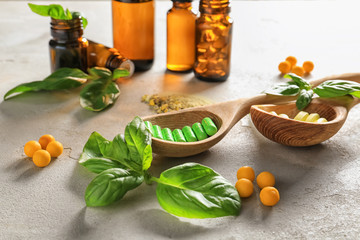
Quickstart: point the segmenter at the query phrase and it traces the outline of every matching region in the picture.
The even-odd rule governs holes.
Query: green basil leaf
[[[265,91],[266,94],[275,95],[296,96],[294,95],[297,95],[299,93],[300,89],[297,85],[290,82],[291,83],[284,83],[276,85],[269,89]]]
[[[85,167],[90,171],[95,173],[99,173],[107,169],[114,168],[127,168],[118,161],[106,158],[104,156],[102,148],[106,143],[110,142],[104,138],[97,132],[93,132],[89,138],[83,149],[83,151],[79,159],[79,163]]]
[[[360,91],[360,84],[356,82],[344,80],[330,80],[324,82],[315,88],[314,87],[314,92],[321,97],[326,97],[324,98],[330,97],[334,97],[343,96],[349,94],[353,94],[351,95],[357,96],[359,91]]]
[[[303,110],[311,101],[313,96],[313,90],[307,90],[303,89],[301,90],[296,102],[296,105],[299,110]]]
[[[136,116],[126,127],[125,132],[125,140],[127,144],[128,150],[129,148],[130,159],[133,163],[135,168],[132,169],[139,171],[146,170],[150,167],[152,160],[151,136],[151,133],[150,133],[142,119]]]
[[[357,92],[351,92],[350,94],[356,97],[360,98],[360,91],[355,91]]]
[[[87,81],[88,75],[78,69],[66,68],[60,68],[42,81],[37,81],[21,84],[10,90],[4,95],[4,101],[16,94],[18,95],[26,92],[35,91],[40,91],[47,90],[45,91],[62,90],[75,88],[80,86]]]
[[[241,201],[237,190],[224,178],[210,168],[196,163],[188,163],[174,167],[163,172],[158,180],[158,185],[156,191],[157,197],[160,204],[166,211],[177,216],[191,218],[212,218],[233,215],[238,215],[241,205]]]
[[[125,169],[127,168],[118,161],[113,160],[105,158],[88,158],[90,159],[83,160],[80,162],[79,163],[90,171],[97,174],[102,172],[108,169],[115,168],[120,168]]]
[[[311,89],[311,85],[304,79],[295,74],[291,73],[284,75],[284,79],[285,78],[291,79],[297,86],[299,86],[300,89],[310,90]]]
[[[106,108],[112,104],[116,101],[120,94],[120,90],[117,85],[117,84],[112,81],[112,75],[111,71],[105,68],[96,68],[89,69],[91,75],[92,81],[84,87],[80,93],[80,103],[82,107],[88,110],[95,111],[100,111]]]
[[[143,176],[135,172],[130,170],[130,171],[119,168],[113,168],[104,171],[94,178],[87,188],[85,192],[85,199],[87,206],[93,206],[91,207],[100,206],[105,206],[117,201],[121,199],[128,191],[133,189],[139,186],[144,180]]]
[[[49,16],[55,19],[69,20],[72,19],[71,12],[69,16],[69,12],[67,9],[66,12],[65,12],[62,6],[57,4],[43,5],[38,5],[30,3],[28,5],[33,12],[42,16]]]
[[[113,72],[113,80],[120,78],[127,77],[129,76],[130,72],[128,70],[124,69],[118,69],[120,68],[116,69]]]
[[[74,19],[79,18],[83,19],[82,20],[83,29],[85,29],[87,27],[88,23],[88,21],[87,20],[81,12],[78,12],[74,11],[76,12],[71,12],[73,20]]]

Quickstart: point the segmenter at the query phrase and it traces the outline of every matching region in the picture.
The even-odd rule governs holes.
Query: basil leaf
[[[62,6],[57,4],[43,5],[38,5],[30,3],[28,5],[33,12],[42,16],[49,16],[55,19],[69,20],[72,19],[72,18],[71,14],[67,8],[66,12],[65,12]]]
[[[109,141],[102,137],[99,133],[95,132],[93,132],[85,145],[82,153],[79,159],[79,163],[85,167],[90,171],[95,173],[99,173],[107,169],[114,168],[125,168],[123,169],[127,168],[118,161],[106,158],[104,156],[102,152],[101,146],[106,145],[104,144],[109,142]]]
[[[300,89],[297,85],[290,82],[291,83],[285,83],[279,84],[274,86],[268,90],[265,91],[266,94],[275,95],[296,96],[294,95],[297,95],[299,93]]]
[[[94,178],[87,188],[85,192],[85,200],[87,206],[105,206],[110,204],[121,199],[128,191],[133,189],[139,186],[144,180],[143,176],[135,172],[130,170],[130,171],[119,168],[113,168],[104,171]]]
[[[356,97],[360,98],[360,91],[355,91],[357,92],[351,92],[350,94]]]
[[[163,172],[158,180],[158,185],[156,191],[157,197],[160,204],[164,209],[170,213],[180,217],[195,218],[212,218],[233,215],[238,215],[241,205],[241,201],[237,190],[224,178],[210,168],[194,163],[187,163],[182,165],[174,167]]]
[[[87,27],[88,23],[87,19],[85,18],[81,12],[78,12],[74,11],[76,12],[71,12],[71,14],[73,19],[80,18],[82,19],[83,30],[84,29]]]
[[[119,162],[117,161],[105,158],[88,158],[90,159],[83,160],[80,162],[79,163],[90,171],[97,174],[102,172],[108,169],[115,168],[119,168],[126,169],[126,167]]]
[[[296,101],[296,105],[299,110],[302,110],[311,102],[313,94],[313,90],[308,90],[302,89]]]
[[[112,75],[111,71],[105,68],[100,68],[96,67],[89,70],[91,75],[92,81],[84,87],[80,93],[80,103],[82,107],[88,110],[95,111],[100,111],[106,108],[115,102],[120,95],[120,91],[117,84],[112,81]]]
[[[113,80],[120,78],[126,77],[130,75],[128,74],[130,74],[128,70],[124,69],[120,69],[118,68],[114,70],[113,73]]]
[[[4,101],[11,97],[11,95],[17,94],[18,95],[26,92],[46,90],[49,91],[58,90],[62,90],[75,88],[80,86],[87,81],[88,75],[78,69],[68,68],[60,68],[42,81],[37,81],[21,84],[10,90],[4,95]]]
[[[150,167],[152,160],[151,136],[150,132],[141,118],[136,117],[126,126],[125,133],[125,140],[127,144],[128,150],[129,148],[130,159],[133,163],[134,167],[133,169],[137,171],[141,171],[146,170]]]
[[[359,96],[360,86],[360,84],[356,82],[343,80],[328,80],[330,81],[326,81],[315,88],[314,87],[314,92],[321,97],[326,97],[324,98],[330,97],[334,97],[343,96],[348,94],[352,94],[354,96]]]
[[[297,86],[299,86],[300,89],[310,90],[311,89],[311,85],[304,79],[295,74],[291,73],[284,75],[284,79],[285,78],[291,79]]]

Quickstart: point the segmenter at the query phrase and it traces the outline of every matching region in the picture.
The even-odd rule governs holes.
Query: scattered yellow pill
[[[261,189],[265,187],[271,186],[272,188],[275,184],[275,177],[270,172],[264,171],[266,172],[262,172],[257,176],[256,180],[257,184],[259,187]]]
[[[324,123],[328,122],[327,119],[324,118],[320,118],[315,122],[320,123]]]
[[[252,195],[253,191],[253,184],[250,180],[245,178],[241,178],[236,182],[235,187],[236,188],[238,192],[240,197],[244,198],[249,197]]]
[[[286,114],[280,114],[277,116],[289,119],[289,116]]]
[[[309,113],[302,111],[301,111],[295,116],[294,120],[303,121],[305,121],[309,115]]]
[[[278,116],[276,115],[278,114],[274,111],[272,111],[268,113]]]
[[[250,180],[251,182],[254,181],[255,177],[255,173],[252,167],[246,166],[242,166],[244,167],[240,167],[237,172],[237,179],[245,178]]]
[[[316,122],[320,117],[321,116],[317,113],[311,113],[306,119],[305,121],[308,122]]]
[[[260,200],[263,205],[268,206],[272,206],[276,205],[279,201],[280,199],[280,195],[277,189],[273,187],[264,187],[260,192]]]

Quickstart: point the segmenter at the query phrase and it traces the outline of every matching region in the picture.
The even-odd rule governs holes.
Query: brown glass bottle
[[[74,68],[78,68],[84,71],[88,70],[87,69],[87,50],[88,42],[86,38],[82,37],[83,33],[83,29],[81,17],[69,20],[65,20],[51,19],[51,32],[52,38],[49,43],[51,72],[53,72],[59,68],[67,67]]]
[[[196,20],[196,52],[194,68],[195,76],[199,79],[206,81],[224,81],[228,78],[230,71],[231,44],[232,34],[232,24],[233,22],[229,15],[230,11],[229,0],[200,0],[200,5],[199,7],[200,15]]]
[[[135,69],[135,67],[132,61],[126,58],[116,49],[107,47],[102,44],[94,42],[95,41],[88,40],[89,43],[87,51],[88,53],[87,59],[88,61],[88,66],[89,68],[97,66],[100,67],[104,67],[109,69],[112,71],[118,68],[120,68],[128,70],[130,74],[129,77],[132,76]]]
[[[193,68],[195,57],[195,25],[196,15],[192,11],[192,0],[173,0],[173,7],[168,11],[167,16],[167,69],[174,71],[179,71],[179,72],[191,70]]]
[[[153,0],[112,0],[113,35],[114,47],[120,51],[124,56],[134,62],[136,71],[144,71],[149,69],[153,66],[154,54],[154,4]]]

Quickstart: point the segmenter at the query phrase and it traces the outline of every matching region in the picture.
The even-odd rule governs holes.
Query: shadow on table
[[[196,235],[202,234],[202,233],[211,231],[210,229],[200,226],[195,225],[191,223],[182,221],[178,218],[162,210],[158,209],[151,209],[149,210],[141,211],[138,216],[138,219],[142,229],[146,229],[146,230],[165,237],[172,238],[180,238],[195,239]]]

